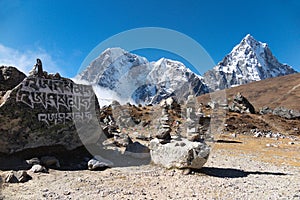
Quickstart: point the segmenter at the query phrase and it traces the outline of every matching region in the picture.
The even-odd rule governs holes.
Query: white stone
[[[88,165],[88,169],[90,170],[94,170],[108,167],[112,167],[114,164],[110,161],[101,157],[102,156],[96,155],[95,157],[90,160],[89,159]]]
[[[172,168],[185,168],[200,169],[206,162],[210,153],[210,149],[208,145],[204,143],[200,142],[192,142],[182,137],[181,140],[173,140],[169,143],[165,144],[161,144],[158,139],[153,139],[150,143],[150,147],[151,151],[150,151],[152,162],[155,164],[163,166],[169,169]]]

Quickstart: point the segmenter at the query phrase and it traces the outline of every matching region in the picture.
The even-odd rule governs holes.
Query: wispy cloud
[[[50,54],[43,49],[41,48],[36,48],[33,50],[25,50],[23,51],[9,47],[6,46],[0,43],[0,66],[4,65],[7,66],[13,66],[18,68],[19,70],[28,75],[29,72],[33,67],[36,62],[36,58],[40,58],[41,59],[43,63],[44,71],[46,71],[49,73],[55,73],[59,71],[61,71],[58,66],[56,62],[55,62]]]

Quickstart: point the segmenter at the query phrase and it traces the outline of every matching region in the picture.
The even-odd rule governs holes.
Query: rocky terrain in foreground
[[[289,145],[290,139],[255,138],[251,136],[239,136],[235,138],[228,136],[215,137],[217,142],[209,144],[213,147],[210,157],[204,167],[200,170],[194,171],[185,176],[182,171],[173,169],[169,170],[153,165],[144,165],[136,167],[129,167],[113,168],[102,171],[76,170],[77,171],[55,170],[50,169],[48,174],[42,173],[31,173],[32,180],[22,184],[12,184],[2,183],[0,196],[5,199],[90,199],[94,198],[99,199],[296,199],[300,199],[300,160],[298,154],[300,147],[299,137],[294,141],[295,145]],[[278,144],[278,147],[268,147],[268,144]],[[0,171],[2,178],[8,171]]]

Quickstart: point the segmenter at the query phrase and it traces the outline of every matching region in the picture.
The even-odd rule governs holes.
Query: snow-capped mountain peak
[[[203,84],[202,79],[191,71],[181,62],[168,59],[162,58],[155,62],[150,62],[145,58],[131,53],[119,48],[109,48],[102,53],[84,70],[75,78],[78,80],[83,80],[99,86],[103,88],[108,89],[115,93],[123,100],[138,103],[158,103],[163,99],[172,96],[176,96],[180,100],[186,99],[188,95],[192,94],[199,95],[207,92],[208,91],[205,84]],[[101,100],[101,94],[97,97]]]
[[[290,66],[280,63],[273,55],[267,44],[257,41],[254,37],[249,34],[247,34],[238,45],[236,45],[230,53],[224,57],[224,59],[213,69],[204,74],[204,80],[209,86],[211,90],[215,90],[228,88],[239,85],[261,80],[268,78],[280,76],[289,74],[297,72],[290,67]]]

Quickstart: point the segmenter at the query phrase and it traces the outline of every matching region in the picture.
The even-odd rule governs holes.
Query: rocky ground
[[[189,174],[185,175],[182,170],[168,170],[152,165],[147,165],[135,167],[112,168],[101,171],[92,171],[84,170],[76,171],[50,170],[48,174],[44,173],[32,174],[31,172],[32,180],[25,183],[20,183],[12,184],[2,183],[0,197],[4,199],[116,199],[300,199],[300,159],[299,155],[300,145],[299,137],[292,139],[256,138],[252,136],[239,135],[235,138],[229,135],[215,137],[216,142],[210,144],[213,148],[209,160],[201,170],[197,171],[193,171]],[[3,180],[3,176],[9,171],[0,171]]]

